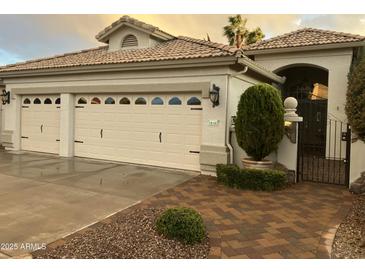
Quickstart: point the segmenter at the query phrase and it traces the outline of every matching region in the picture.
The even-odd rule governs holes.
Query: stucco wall
[[[240,97],[248,87],[259,83],[259,81],[249,77],[244,75],[236,77],[229,77],[229,85],[230,87],[229,91],[228,114],[228,121],[229,121],[227,125],[230,126],[232,116],[236,116],[237,108]],[[242,168],[241,158],[247,157],[246,153],[238,144],[236,138],[234,130],[231,134],[231,143],[234,150],[233,157],[233,162]],[[271,160],[276,161],[276,152],[270,154],[267,158]]]
[[[365,171],[365,143],[359,140],[355,141],[357,142],[352,143],[351,147],[350,168],[350,182],[353,182],[362,175],[360,173]]]
[[[269,54],[259,55],[255,55],[255,61],[260,64],[273,71],[277,71],[281,68],[293,65],[311,65],[318,66],[327,70],[329,74],[328,83],[328,109],[329,117],[335,117],[337,120],[346,121],[346,117],[344,109],[346,100],[347,80],[347,75],[351,66],[352,56],[352,49],[336,49],[334,50],[316,51],[292,53]]]

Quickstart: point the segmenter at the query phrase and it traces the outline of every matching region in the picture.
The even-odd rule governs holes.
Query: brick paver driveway
[[[329,258],[333,239],[337,228],[347,212],[351,204],[351,195],[346,188],[342,187],[319,184],[301,183],[282,191],[272,192],[256,192],[231,189],[217,184],[215,178],[206,176],[198,176],[184,183],[157,195],[142,202],[138,207],[167,207],[179,205],[193,207],[202,213],[207,225],[211,245],[210,258]]]

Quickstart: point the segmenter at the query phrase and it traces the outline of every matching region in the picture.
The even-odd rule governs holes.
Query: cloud
[[[0,48],[0,66],[6,65],[7,64],[19,62],[24,61],[19,56],[8,52]]]
[[[95,33],[95,29],[102,27],[103,21],[97,16],[62,15],[0,15],[0,44],[2,49],[12,54],[17,55],[24,59],[35,58],[43,56],[52,55],[83,48],[93,47],[98,44],[94,37]]]
[[[95,38],[95,34],[123,15],[0,15],[0,44],[2,52],[0,56],[0,63],[11,63],[17,60],[25,60],[73,51],[102,45]],[[265,15],[243,14],[248,20],[247,27],[251,29],[260,27],[268,38],[304,27],[313,27],[361,34],[365,35],[365,15],[295,15],[291,14],[283,15]],[[223,26],[227,24],[228,15],[220,15],[179,14],[175,15],[167,14],[162,15],[154,14],[137,14],[132,16],[138,19],[157,26],[161,29],[175,35],[184,35],[204,39],[208,33],[212,41],[227,43],[222,30]]]
[[[303,23],[310,27],[326,29],[343,32],[358,34],[365,35],[365,29],[361,20],[365,19],[363,15],[350,14],[352,15],[319,15],[313,18],[303,19]]]

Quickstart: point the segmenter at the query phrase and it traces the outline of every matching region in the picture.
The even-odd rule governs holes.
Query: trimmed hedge
[[[201,216],[198,212],[191,208],[179,207],[174,208],[170,208],[166,210],[157,218],[156,223],[156,230],[161,234],[168,238],[176,239],[186,244],[193,244],[197,243],[202,242],[206,235],[206,231],[205,226],[203,220]]]
[[[257,84],[246,89],[240,98],[237,109],[237,115],[235,121],[235,131],[238,145],[251,157],[256,161],[260,161],[277,149],[279,143],[282,139],[284,134],[284,108],[280,91],[269,84]]]
[[[232,165],[218,164],[216,167],[217,177],[217,181],[220,183],[230,187],[242,189],[257,190],[268,191],[272,191],[282,189],[289,185],[285,172],[277,170],[269,170],[247,169],[241,169],[236,165]]]

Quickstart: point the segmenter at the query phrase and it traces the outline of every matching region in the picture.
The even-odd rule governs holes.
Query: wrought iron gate
[[[314,111],[312,104],[311,115],[305,115],[303,122],[299,124],[298,145],[298,160],[297,164],[298,176],[298,181],[307,181],[332,184],[344,185],[348,185],[349,181],[350,158],[351,140],[351,130],[348,124],[343,122],[326,118],[322,120],[320,116],[324,113],[319,106],[314,106]],[[327,106],[324,111],[327,112]],[[302,113],[304,112],[302,108]]]

